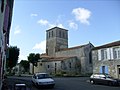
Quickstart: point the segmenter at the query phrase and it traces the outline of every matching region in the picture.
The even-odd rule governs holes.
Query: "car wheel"
[[[108,85],[111,86],[114,84],[112,82],[108,82]]]
[[[90,80],[91,85],[92,84],[95,84],[94,80]]]
[[[50,88],[54,88],[54,85],[51,85]]]
[[[35,85],[33,81],[31,81],[33,85]]]
[[[38,83],[34,84],[38,87],[39,86]]]

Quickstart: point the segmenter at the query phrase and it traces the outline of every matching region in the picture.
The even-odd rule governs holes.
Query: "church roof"
[[[56,61],[60,61],[67,60],[71,58],[76,58],[76,56],[72,56],[70,57],[51,57],[43,58],[42,62],[49,62]]]
[[[107,48],[115,46],[120,46],[120,40],[118,41],[117,41],[103,45],[96,47],[93,48],[93,50],[95,50],[103,48]]]
[[[76,46],[74,47],[61,49],[60,51],[64,51],[76,49],[84,47],[88,45],[89,44],[83,44],[85,45]],[[91,43],[90,42],[90,44],[91,44]],[[58,52],[59,52],[59,51],[58,50]]]
[[[49,31],[55,29],[59,29],[69,31],[67,29],[61,28],[56,26],[56,27],[51,28],[45,31]]]

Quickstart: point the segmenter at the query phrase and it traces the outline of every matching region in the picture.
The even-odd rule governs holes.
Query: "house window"
[[[101,49],[101,58],[102,60],[106,60],[107,58],[107,49],[103,49],[102,51]]]
[[[48,67],[49,68],[50,68],[49,64]]]
[[[119,59],[120,57],[120,48],[114,48],[113,51],[113,55],[114,59]]]

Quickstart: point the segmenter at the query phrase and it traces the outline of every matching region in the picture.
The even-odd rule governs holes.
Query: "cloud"
[[[51,23],[47,20],[40,19],[37,23],[41,25],[49,27],[48,28],[48,29],[52,28],[56,26],[62,28],[64,28],[64,26],[60,23],[55,24],[57,23]]]
[[[77,21],[80,21],[81,23],[89,25],[90,24],[88,20],[89,19],[91,15],[91,11],[87,10],[89,9],[81,8],[75,8],[77,9],[73,9],[72,14],[74,14]]]
[[[61,28],[63,28],[65,27],[61,24],[56,25]]]
[[[20,34],[21,33],[21,29],[19,25],[18,24],[15,28],[14,34],[17,35],[15,34]]]
[[[48,27],[49,29],[55,27],[57,25],[55,24],[50,24],[49,22]]]
[[[41,25],[46,25],[50,23],[46,20],[41,19],[41,21],[40,19],[37,23]]]
[[[35,49],[39,49],[44,52],[45,52],[46,48],[46,40],[43,41],[39,42],[41,43],[34,44],[36,45],[32,48]]]
[[[76,30],[78,29],[78,25],[74,22],[73,21],[69,21],[69,27]]]
[[[29,16],[34,17],[38,16],[38,14],[33,13]]]

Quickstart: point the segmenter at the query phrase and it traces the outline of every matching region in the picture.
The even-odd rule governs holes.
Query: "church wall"
[[[76,56],[79,61],[80,61],[81,67],[81,71],[79,71],[83,74],[88,73],[92,73],[92,63],[89,63],[89,58],[90,60],[89,54],[91,50],[92,46],[91,48],[91,44],[89,44],[85,46],[80,48],[67,50],[63,51],[56,52],[56,57],[60,57],[61,56],[65,57]]]

